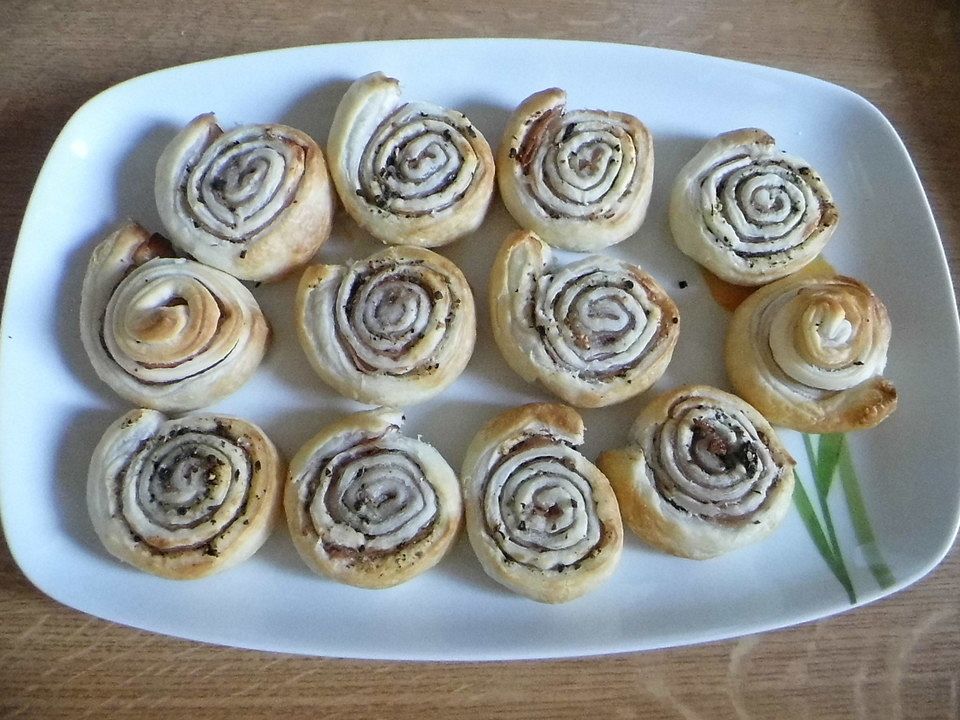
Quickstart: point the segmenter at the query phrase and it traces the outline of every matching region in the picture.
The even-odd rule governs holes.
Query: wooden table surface
[[[325,660],[212,647],[116,626],[62,607],[35,590],[18,570],[5,545],[0,545],[0,717],[323,717],[578,718],[593,714],[619,718],[960,718],[960,554],[955,547],[940,566],[916,585],[865,608],[804,626],[726,642],[647,653],[561,661],[502,664],[414,664]],[[163,67],[231,54],[282,47],[346,41],[426,37],[504,36],[601,40],[687,50],[790,69],[838,83],[868,98],[895,124],[914,159],[931,201],[956,281],[960,257],[960,9],[948,0],[793,2],[743,1],[490,0],[472,6],[446,0],[323,2],[272,0],[268,2],[63,2],[7,0],[0,6],[0,217],[0,275],[5,283],[22,215],[42,161],[66,120],[86,99],[117,82]]]

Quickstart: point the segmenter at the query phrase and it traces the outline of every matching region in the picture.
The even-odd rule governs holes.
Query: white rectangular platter
[[[210,61],[132,79],[93,98],[68,122],[43,167],[22,226],[8,287],[0,348],[0,508],[7,541],[20,568],[39,589],[68,606],[112,621],[185,638],[234,646],[329,656],[426,660],[524,659],[631,651],[721,639],[820,618],[876,599],[918,580],[942,559],[956,536],[960,501],[960,354],[956,308],[943,250],[916,172],[897,134],[874,106],[849,91],[809,77],[702,56],[631,46],[528,40],[395,41],[297,48]],[[570,106],[627,111],[643,119],[655,137],[656,172],[650,210],[642,230],[610,252],[640,264],[661,282],[681,308],[682,330],[674,361],[654,390],[619,406],[585,412],[587,458],[624,443],[627,428],[647,397],[683,382],[728,386],[720,359],[728,314],[713,301],[697,267],[675,248],[666,222],[666,198],[678,169],[706,140],[722,131],[748,126],[765,128],[788,151],[812,162],[830,184],[843,217],[825,256],[838,270],[869,283],[892,314],[893,340],[886,374],[900,390],[900,408],[884,425],[849,437],[867,514],[892,580],[880,587],[838,490],[828,500],[855,595],[854,602],[832,574],[795,509],[774,536],[761,543],[705,563],[679,559],[648,549],[630,535],[615,577],[595,592],[563,606],[546,606],[515,596],[486,578],[465,540],[435,569],[395,589],[366,592],[314,576],[298,558],[283,528],[247,563],[208,579],[180,583],[145,575],[114,560],[101,548],[85,512],[85,475],[92,448],[108,424],[128,408],[94,376],[77,336],[81,278],[93,244],[125,217],[161,231],[153,199],[153,172],[159,152],[180,126],[201,112],[214,111],[227,128],[246,122],[285,122],[324,142],[336,104],[350,80],[377,69],[401,79],[405,97],[463,110],[495,146],[510,111],[529,94],[554,85],[568,90]],[[472,434],[498,410],[550,397],[511,374],[492,342],[484,301],[488,269],[499,244],[515,224],[497,202],[480,232],[441,251],[463,267],[479,300],[479,346],[465,374],[436,400],[409,409],[407,431],[433,443],[456,469]],[[212,410],[243,416],[261,425],[288,457],[324,424],[361,406],[338,398],[314,376],[296,341],[292,320],[294,279],[253,289],[275,329],[274,345],[254,380]],[[341,216],[332,239],[317,255],[324,260],[365,257],[378,247]],[[800,434],[782,432],[808,488],[811,478]]]

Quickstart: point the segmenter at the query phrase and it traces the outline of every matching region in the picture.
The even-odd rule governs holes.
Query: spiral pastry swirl
[[[296,320],[300,340],[309,360],[321,379],[344,395],[365,403],[401,406],[423,401],[447,387],[463,372],[472,354],[476,336],[475,310],[471,290],[461,271],[449,260],[429,250],[412,247],[392,247],[347,266],[324,265],[307,267],[297,291]]]
[[[602,453],[597,464],[609,478],[618,499],[625,523],[643,540],[656,547],[676,555],[698,559],[709,558],[762,539],[778,526],[791,505],[794,463],[765,418],[740,398],[708,386],[684,386],[658,397],[642,410],[631,430],[627,447]]]
[[[400,431],[404,418],[398,410],[383,408],[352,415],[323,429],[300,450],[291,463],[284,498],[287,521],[298,553],[314,571],[341,582],[368,588],[389,587],[406,581],[436,565],[453,545],[462,519],[462,502],[455,474],[439,453],[425,442],[403,436]]]
[[[788,277],[755,291],[734,313],[728,332],[725,351],[729,378],[739,393],[761,411],[774,424],[813,433],[842,432],[873,427],[890,415],[897,405],[897,391],[883,376],[891,334],[891,323],[883,302],[863,283],[845,276]]]
[[[203,407],[233,392],[248,380],[263,358],[269,334],[267,323],[251,293],[234,277],[191,260],[175,258],[167,241],[134,223],[127,223],[102,241],[93,252],[81,289],[80,328],[82,343],[99,377],[122,397],[139,406],[166,411],[183,411]]]
[[[323,154],[315,142],[303,132],[282,124],[246,125],[224,133],[213,114],[203,114],[191,121],[168,145],[157,162],[155,191],[157,206],[165,230],[177,248],[204,263],[229,273],[240,279],[256,281],[273,280],[306,263],[329,236],[333,211],[333,195]]]
[[[497,176],[501,197],[510,213],[521,227],[533,231],[551,246],[578,251],[598,250],[624,240],[637,231],[644,220],[651,193],[654,163],[652,138],[648,130],[637,118],[624,113],[589,110],[566,111],[566,92],[553,88],[534,94],[521,103],[507,122],[497,160]]]
[[[620,402],[647,389],[663,374],[672,356],[678,335],[679,311],[662,287],[639,267],[595,254],[565,266],[555,266],[550,248],[534,234],[520,230],[508,238],[497,255],[491,275],[489,297],[494,336],[503,355],[512,368],[528,382],[539,382],[566,402],[579,407],[598,407]]]
[[[200,578],[246,560],[260,548],[271,532],[279,516],[283,468],[275,447],[257,426],[235,418],[205,414],[172,420],[153,410],[137,409],[127,413],[109,427],[93,453],[88,478],[88,511],[98,535],[110,554],[146,572],[174,579]]]
[[[751,286],[764,284],[797,271],[815,258],[835,231],[839,215],[826,184],[804,160],[779,150],[773,137],[759,129],[742,129],[723,134],[710,141],[684,166],[675,182],[671,197],[669,215],[672,234],[679,249],[722,279],[735,284]]]
[[[493,154],[481,132],[461,113],[427,103],[401,103],[400,82],[378,72],[361,77],[350,86],[338,106],[330,131],[328,146],[332,178],[347,212],[358,224],[383,243],[431,247],[447,244],[475,230],[482,222],[492,197],[494,172]]]
[[[587,593],[610,575],[618,563],[622,548],[622,525],[616,501],[607,479],[573,447],[583,442],[583,423],[578,413],[562,405],[536,404],[512,409],[496,417],[478,432],[468,449],[461,478],[470,543],[488,575],[511,590],[542,602],[565,602]]]

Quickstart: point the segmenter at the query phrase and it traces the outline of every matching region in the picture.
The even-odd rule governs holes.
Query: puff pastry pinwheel
[[[323,429],[302,447],[291,463],[284,498],[287,521],[295,545],[302,559],[315,571],[343,583],[366,588],[385,588],[405,582],[436,565],[452,546],[462,522],[462,503],[456,475],[440,454],[426,442],[404,436],[400,431],[404,418],[397,409],[383,408],[352,415]]]
[[[528,382],[537,381],[568,403],[579,407],[600,407],[622,401],[647,389],[663,374],[671,358],[678,336],[679,310],[654,278],[635,265],[596,254],[561,267],[554,263],[550,247],[531,232],[518,231],[507,238],[494,261],[489,286],[490,310],[495,340],[508,364]]]
[[[751,286],[764,284],[797,271],[815,258],[834,232],[840,216],[826,184],[808,163],[779,149],[774,138],[762,130],[749,128],[724,133],[709,141],[681,170],[675,182],[670,200],[669,217],[672,234],[679,249],[722,279],[734,284]]]
[[[136,405],[166,411],[185,411],[205,406],[233,392],[249,379],[263,358],[270,330],[254,297],[235,277],[188,259],[174,257],[169,242],[134,223],[127,223],[103,240],[93,251],[83,282],[80,307],[80,335],[84,347],[98,376],[117,393]]]
[[[451,261],[429,250],[413,247],[391,247],[350,265],[319,265],[306,268],[296,295],[296,324],[300,341],[310,362],[322,380],[347,397],[375,405],[405,406],[428,399],[450,385],[464,370],[472,354],[476,337],[476,319],[472,292],[462,272]]]
[[[424,102],[401,102],[400,82],[377,71],[360,78],[349,87],[336,110],[327,145],[332,179],[346,211],[362,228],[384,243],[432,247],[447,244],[475,230],[482,222],[492,196],[495,171],[492,153],[483,135],[462,113]]]
[[[265,281],[276,279],[307,263],[330,233],[333,211],[333,193],[322,151],[313,139],[295,128],[278,124],[246,125],[224,132],[213,113],[195,117],[166,147],[157,163],[155,190],[157,208],[164,227],[172,242],[182,251],[204,263],[227,272],[242,280]]]
[[[89,513],[98,536],[110,554],[144,571],[172,579],[191,579],[206,576],[246,560],[261,547],[279,520],[284,469],[274,445],[257,426],[240,419],[210,414],[171,419],[152,409],[135,409],[121,417],[107,429],[94,451],[89,470],[87,494]]]
[[[728,330],[725,353],[728,374],[735,389],[774,424],[812,433],[842,432],[874,427],[895,409],[898,399],[895,387],[881,375],[886,363],[891,331],[890,319],[881,300],[863,283],[845,276],[787,277],[755,291],[734,313]]]
[[[642,121],[625,113],[594,110],[566,110],[566,93],[557,87],[537,92],[523,101],[508,120],[497,156],[497,175],[501,198],[510,213],[521,227],[535,232],[546,242],[555,247],[579,251],[598,250],[622,241],[637,231],[645,218],[651,192],[654,164],[652,137]]]
[[[708,386],[682,386],[655,399],[643,409],[631,429],[627,447],[603,452],[598,459],[598,466],[607,475],[615,491],[625,523],[646,543],[675,555],[697,559],[710,558],[764,538],[779,525],[791,505],[794,480],[793,461],[766,420],[754,408],[736,396]]]
[[[511,409],[494,418],[477,433],[467,451],[461,477],[468,534],[472,546],[487,575],[515,592],[542,602],[555,603],[568,601],[587,593],[612,574],[622,553],[623,529],[616,499],[606,477],[574,448],[583,442],[584,425],[579,415],[566,405],[534,404]]]

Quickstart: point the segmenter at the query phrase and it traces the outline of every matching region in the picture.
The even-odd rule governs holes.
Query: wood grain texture
[[[955,549],[930,576],[908,589],[874,605],[813,624],[729,642],[641,654],[551,662],[500,664],[411,664],[322,660],[212,647],[139,632],[87,617],[47,600],[22,577],[5,546],[0,546],[0,717],[222,718],[313,717],[582,718],[599,712],[610,718],[957,718],[960,714],[960,555]],[[188,2],[39,2],[7,0],[0,9],[0,276],[5,284],[21,218],[41,163],[61,127],[86,99],[120,81],[158,68],[240,52],[350,40],[473,36],[546,37],[611,41],[681,49],[790,69],[841,84],[871,100],[897,127],[914,159],[933,206],[955,281],[960,262],[960,186],[955,177],[960,157],[960,10],[951,0],[837,2],[704,1],[496,0],[471,5],[443,0],[357,0],[351,3],[241,0],[227,4]]]

